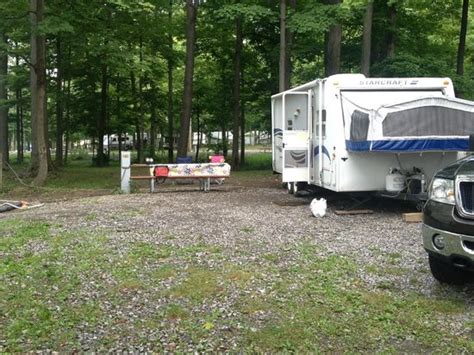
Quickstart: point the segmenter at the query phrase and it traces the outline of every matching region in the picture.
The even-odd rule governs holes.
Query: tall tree
[[[198,1],[196,0],[186,0],[186,56],[183,97],[180,132],[178,144],[178,156],[186,156],[188,151],[188,143],[191,120],[192,108],[192,97],[193,79],[195,52],[196,30],[196,24]]]
[[[388,27],[386,39],[386,58],[393,58],[395,54],[396,27],[397,11],[396,2],[389,3],[388,12]]]
[[[63,66],[62,41],[60,36],[57,36],[56,43],[57,70],[56,77],[56,148],[55,161],[57,166],[63,165],[63,135],[64,131],[63,112]]]
[[[286,89],[289,89],[291,87],[292,65],[292,51],[294,39],[294,34],[292,30],[287,27],[286,30],[286,39],[287,45],[286,43],[285,77],[285,81]],[[296,10],[296,0],[289,0],[290,9],[294,13]]]
[[[341,52],[342,27],[337,17],[335,21],[331,26],[325,36],[325,76],[329,76],[340,72]],[[325,4],[334,7],[339,6],[342,2],[342,0],[325,0]],[[337,11],[331,11],[332,14],[337,13]]]
[[[233,133],[232,156],[232,164],[234,169],[238,169],[240,164],[239,147],[239,133],[241,122],[241,93],[242,53],[243,40],[242,25],[242,21],[241,16],[236,16],[236,37],[235,41],[234,64],[234,77],[233,100],[234,105],[233,120]]]
[[[7,101],[8,97],[7,92],[7,85],[8,63],[8,56],[7,52],[6,39],[4,35],[0,33],[0,101],[0,153],[2,156],[3,165],[8,162],[9,156],[8,133],[8,110]],[[4,167],[0,166],[0,170]]]
[[[102,167],[106,165],[106,156],[104,150],[104,138],[106,131],[107,114],[108,98],[108,81],[109,83],[108,74],[108,67],[104,59],[101,68],[101,89],[100,112],[98,116],[97,130],[98,134],[98,146],[96,164],[98,167]]]
[[[458,75],[462,76],[464,73],[464,60],[466,48],[466,40],[468,20],[469,4],[469,0],[463,0],[462,13],[460,33],[459,37],[459,41],[457,57],[457,67],[456,71]]]
[[[37,175],[34,180],[34,184],[38,186],[44,184],[48,174],[48,159],[46,135],[47,112],[46,105],[46,65],[45,42],[45,37],[39,29],[43,21],[44,7],[44,0],[30,0],[31,41],[30,74],[31,100],[32,149],[31,168],[32,173]]]
[[[24,157],[24,129],[23,106],[23,100],[22,87],[17,84],[15,89],[16,111],[16,126],[17,160],[18,163],[23,163]],[[15,58],[15,63],[18,68],[19,65],[19,57],[17,54]]]
[[[279,18],[280,24],[280,39],[279,62],[279,92],[284,91],[290,88],[291,76],[291,50],[293,42],[293,32],[286,26],[287,20],[287,7],[286,0],[280,0],[280,14]],[[295,11],[296,7],[296,0],[289,0],[291,10]]]
[[[369,76],[370,74],[371,49],[372,33],[373,6],[373,0],[367,0],[363,23],[363,42],[362,47],[361,70],[362,74]]]
[[[168,162],[172,163],[174,159],[174,125],[173,88],[173,35],[172,28],[173,6],[173,0],[169,0],[168,15],[168,29],[167,40],[168,44],[167,67],[168,90],[167,97],[167,106],[168,128]]]
[[[286,0],[280,0],[280,14],[279,18],[280,24],[280,40],[279,63],[279,92],[285,91],[288,87],[287,72],[286,68],[287,62],[287,44],[286,13]]]

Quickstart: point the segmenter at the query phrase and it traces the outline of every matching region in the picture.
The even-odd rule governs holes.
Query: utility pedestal
[[[121,191],[124,193],[130,193],[130,187],[131,165],[131,153],[128,151],[122,151],[121,154]]]

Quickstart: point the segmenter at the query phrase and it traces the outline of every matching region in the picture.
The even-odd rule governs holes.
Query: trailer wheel
[[[288,182],[287,185],[287,190],[289,194],[293,194],[294,192],[294,183],[292,182]]]
[[[445,283],[455,285],[460,285],[464,284],[468,282],[472,276],[468,271],[460,269],[452,265],[448,264],[437,258],[429,254],[429,264],[431,272],[434,278],[441,283]]]

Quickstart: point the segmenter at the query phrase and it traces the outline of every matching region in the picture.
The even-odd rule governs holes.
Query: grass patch
[[[167,307],[166,312],[166,318],[170,320],[176,320],[185,319],[189,317],[189,312],[180,305],[176,304],[171,304]]]
[[[253,294],[243,299],[239,307],[241,312],[247,315],[254,315],[255,313],[262,312],[266,311],[272,308],[268,301],[264,300],[266,299],[260,295]]]
[[[248,154],[246,155],[244,164],[241,166],[241,170],[247,171],[252,170],[272,170],[272,158],[271,147],[269,152],[259,153]]]
[[[220,276],[218,272],[209,269],[201,268],[194,268],[188,271],[187,279],[173,288],[170,292],[172,296],[179,297],[183,297],[195,302],[201,302],[208,298],[216,296],[223,291],[223,289],[219,282]]]
[[[241,287],[245,286],[252,278],[254,276],[252,272],[235,267],[232,267],[232,268],[224,273],[224,278],[229,281]]]
[[[380,267],[375,265],[369,265],[364,269],[369,272],[376,275],[382,276],[386,275],[401,276],[406,274],[409,270],[403,267],[389,266]]]
[[[278,254],[274,253],[267,253],[269,254],[264,254],[263,258],[268,261],[272,263],[277,263],[280,257]]]
[[[91,213],[87,215],[86,215],[84,219],[87,221],[92,221],[96,220],[98,216],[97,215],[96,213]]]
[[[242,232],[247,233],[251,233],[255,231],[255,228],[251,227],[244,227],[239,230]]]
[[[357,352],[427,352],[442,348],[447,351],[472,351],[473,345],[467,335],[460,337],[450,332],[449,325],[442,326],[445,314],[460,314],[468,311],[465,301],[454,299],[428,299],[422,295],[411,293],[405,296],[383,290],[379,291],[368,291],[360,287],[356,273],[358,267],[347,258],[336,256],[318,260],[313,254],[313,262],[300,263],[297,270],[291,269],[286,272],[280,272],[279,277],[268,294],[278,296],[256,296],[248,297],[241,306],[241,311],[249,317],[263,310],[272,315],[266,323],[259,329],[252,328],[245,333],[245,342],[248,351],[265,352],[343,352],[349,350]],[[295,273],[300,277],[299,287],[294,287]],[[310,252],[304,258],[310,260]]]
[[[199,254],[219,254],[222,252],[222,248],[218,245],[214,245],[206,244],[202,242],[198,242],[198,243],[187,246],[174,250],[174,255],[182,257],[191,257],[195,256]]]
[[[474,346],[470,333],[459,334],[445,318],[456,317],[462,322],[460,329],[471,329],[474,322],[458,317],[470,311],[469,305],[463,294],[441,292],[440,296],[430,298],[421,294],[401,292],[396,283],[389,283],[375,290],[368,290],[359,278],[360,268],[372,268],[354,263],[349,257],[334,255],[322,258],[318,247],[313,245],[294,245],[295,254],[282,251],[259,256],[243,265],[222,260],[225,256],[220,247],[199,243],[182,248],[143,242],[129,242],[127,254],[120,254],[110,246],[108,237],[87,231],[52,235],[51,226],[43,221],[11,221],[0,221],[0,279],[0,332],[2,336],[1,350],[5,352],[25,352],[49,349],[65,352],[84,350],[79,342],[79,334],[95,334],[99,323],[105,332],[98,334],[96,342],[86,344],[93,350],[111,349],[126,336],[129,347],[138,347],[156,341],[156,351],[163,350],[158,340],[150,340],[152,335],[165,333],[169,343],[177,347],[169,350],[182,351],[192,345],[199,351],[223,350],[233,340],[241,352],[275,353],[280,352],[307,352],[423,353],[441,351],[448,353],[474,353]],[[221,264],[213,269],[199,265],[204,257]],[[222,309],[213,305],[224,299],[228,301]]]
[[[128,254],[129,258],[135,262],[140,261],[144,262],[147,260],[156,260],[168,258],[171,254],[171,248],[167,246],[160,246],[150,243],[138,242],[133,244]]]
[[[173,266],[169,265],[164,265],[153,271],[151,276],[152,280],[156,281],[160,281],[175,277],[178,273],[178,272]]]
[[[60,349],[64,346],[73,346],[76,342],[74,328],[85,321],[92,327],[102,315],[97,301],[77,298],[77,293],[81,286],[79,273],[88,273],[98,254],[91,253],[96,249],[95,239],[77,243],[72,235],[65,234],[60,237],[50,236],[48,225],[40,221],[34,222],[17,222],[13,228],[13,233],[1,238],[1,253],[6,256],[0,260],[0,274],[5,282],[1,287],[2,301],[2,308],[7,321],[2,323],[2,333],[6,340],[5,345],[12,351],[22,351],[30,349],[55,348]],[[39,240],[43,241],[42,252],[31,252],[29,243]],[[73,246],[68,253],[64,251],[66,245]],[[79,262],[79,257],[83,258],[87,254],[87,261]],[[95,248],[89,248],[93,243]]]

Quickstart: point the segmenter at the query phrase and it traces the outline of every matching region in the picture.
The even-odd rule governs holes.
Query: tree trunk
[[[61,39],[58,35],[56,44],[57,54],[57,65],[56,88],[57,91],[56,96],[56,150],[55,161],[57,166],[63,166],[63,132],[64,134],[63,123],[63,76],[62,53],[62,46]]]
[[[156,145],[157,125],[157,120],[156,105],[152,102],[151,113],[150,131],[149,152],[149,156],[153,158],[155,158],[156,154]]]
[[[140,70],[140,74],[138,80],[138,93],[139,113],[138,132],[139,138],[139,142],[140,142],[137,156],[139,163],[144,163],[145,159],[145,154],[144,131],[144,118],[145,120],[144,111],[143,86],[143,74]],[[140,67],[142,66],[143,60],[143,40],[140,36],[139,43],[139,57]]]
[[[121,153],[123,148],[122,145],[122,113],[121,92],[121,79],[120,75],[117,76],[116,93],[116,115],[119,128],[118,129],[118,139],[119,155],[119,159],[121,159]]]
[[[197,140],[195,158],[195,162],[198,163],[199,161],[199,155],[201,143],[200,138],[201,133],[200,114],[200,108],[199,103],[196,108],[196,114],[197,128],[196,126],[197,134]]]
[[[137,160],[140,162],[142,159],[142,141],[140,133],[140,124],[139,119],[135,118],[135,131],[133,141],[133,148],[137,150]],[[135,75],[132,71],[130,75],[132,98],[132,102],[133,111],[134,113],[137,109],[138,104],[137,93]]]
[[[286,23],[286,0],[280,0],[280,19],[279,17],[280,25],[280,39],[279,62],[279,92],[285,91],[288,87],[287,88],[286,69],[286,64],[287,60],[286,58],[287,54]]]
[[[373,15],[373,0],[368,0],[364,17],[363,24],[363,44],[362,49],[361,68],[361,73],[368,77],[370,74],[371,50],[372,25]]]
[[[48,173],[48,156],[47,152],[48,148],[46,138],[46,125],[47,121],[46,110],[46,72],[45,49],[45,37],[38,32],[38,28],[43,20],[44,4],[44,0],[30,0],[31,39],[31,66],[30,74],[31,96],[32,103],[31,110],[32,138],[33,150],[32,148],[31,170],[36,176],[33,183],[38,186],[45,184]]]
[[[241,106],[241,141],[240,160],[240,164],[241,166],[244,165],[245,161],[245,117],[244,102],[242,99]]]
[[[396,30],[396,21],[397,13],[396,4],[394,3],[389,6],[388,13],[389,26],[387,35],[386,40],[387,47],[386,52],[386,58],[393,58],[395,54],[395,50]]]
[[[24,141],[23,118],[22,95],[22,89],[17,87],[16,92],[16,129],[17,151],[17,162],[22,163],[24,159]]]
[[[292,31],[287,28],[286,29],[286,40],[287,44],[286,44],[285,67],[285,88],[288,89],[291,87],[292,65],[291,56],[293,44],[293,38],[294,36]],[[296,0],[289,0],[289,4],[292,11],[295,12],[296,10]]]
[[[457,57],[457,74],[461,76],[464,74],[464,60],[466,48],[466,39],[468,20],[469,4],[469,0],[463,0],[462,16],[461,21],[461,25],[459,39],[459,43]]]
[[[242,48],[243,42],[242,25],[242,21],[239,16],[236,20],[236,38],[235,42],[234,65],[234,80],[233,101],[234,105],[233,120],[233,133],[232,156],[232,165],[234,170],[238,170],[240,164],[239,157],[239,138],[241,119],[241,102],[240,104],[241,96],[241,68]]]
[[[174,121],[173,98],[173,38],[171,30],[172,22],[172,0],[169,1],[168,22],[169,29],[168,36],[168,48],[169,52],[167,61],[168,75],[168,93],[167,97],[168,103],[167,113],[168,119],[168,162],[172,163],[174,159]]]
[[[197,3],[193,0],[186,0],[187,16],[186,39],[186,62],[185,66],[184,89],[182,109],[180,133],[178,145],[178,156],[187,156],[187,151],[191,116],[192,112],[192,90],[194,66],[194,56],[196,36]]]
[[[8,108],[6,102],[8,98],[7,85],[8,59],[8,55],[6,50],[0,50],[0,153],[2,156],[2,165],[5,165],[9,160],[8,127]],[[0,33],[0,38],[5,43],[2,43],[6,45],[6,38]],[[4,167],[0,166],[0,170]]]
[[[325,36],[325,76],[329,76],[340,72],[340,61],[341,49],[342,31],[342,27],[340,23],[334,23],[329,29]],[[328,5],[338,6],[343,0],[325,0],[325,4]]]
[[[70,93],[71,81],[70,77],[67,81],[66,95],[65,110],[66,114],[65,115],[65,149],[63,163],[65,166],[67,163],[68,158],[70,143]],[[70,54],[69,56],[69,60],[71,58]]]
[[[224,123],[221,130],[222,138],[222,153],[225,158],[227,158],[228,153],[227,136],[227,130]]]
[[[97,131],[98,135],[98,144],[96,160],[96,164],[98,167],[102,167],[106,165],[106,157],[104,153],[104,138],[106,131],[107,110],[108,86],[108,68],[106,64],[103,64],[101,69],[102,73],[101,78],[101,104],[100,113],[98,119]]]

